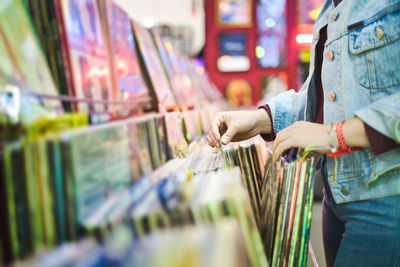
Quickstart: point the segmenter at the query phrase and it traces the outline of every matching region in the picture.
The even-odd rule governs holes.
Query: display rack
[[[197,71],[185,56],[169,55],[186,67],[175,71],[188,80],[194,95],[185,95],[195,99],[187,102],[183,99],[173,107],[159,98],[160,112],[145,114],[140,107],[152,101],[156,93],[134,98],[84,97],[84,93],[67,95],[60,89],[56,90],[51,78],[60,73],[53,61],[51,71],[47,68],[40,49],[36,47],[43,75],[29,77],[29,71],[21,72],[27,81],[17,76],[10,84],[21,91],[21,97],[15,100],[27,104],[25,113],[41,111],[35,121],[8,121],[1,126],[9,130],[0,143],[0,214],[2,218],[0,230],[0,260],[6,264],[47,265],[68,265],[155,264],[171,260],[171,254],[183,265],[199,262],[202,266],[218,265],[225,259],[234,257],[231,266],[269,266],[268,262],[276,266],[273,256],[289,266],[304,266],[307,261],[308,244],[312,204],[313,158],[297,159],[291,163],[274,163],[266,143],[259,137],[215,149],[205,145],[204,138],[217,112],[225,109],[225,104],[204,71]],[[43,10],[59,12],[53,18],[59,25],[51,30],[65,30],[65,19],[75,18],[66,6],[71,0],[55,0],[47,7],[44,2],[29,2],[36,25],[43,25],[45,21],[37,22]],[[95,125],[88,120],[90,112],[70,113],[59,112],[61,103],[79,106],[102,105],[103,112],[113,112],[112,106],[118,106],[108,121]],[[29,28],[28,16],[23,12],[23,1],[16,1],[5,6],[20,16]],[[155,50],[151,56],[161,64],[156,72],[166,74],[166,64],[161,61],[159,51]],[[131,116],[119,116],[125,106],[142,110]],[[152,69],[142,58],[147,76],[153,76],[152,87],[157,87]],[[145,33],[148,42],[152,42],[151,32],[134,23],[133,28]],[[46,113],[46,101],[56,102],[57,112]],[[5,17],[10,24],[13,17],[0,11],[0,18]],[[9,65],[15,68],[24,61],[23,57]],[[29,80],[43,82],[32,89]],[[97,1],[88,1],[89,7],[97,7]],[[42,42],[48,38],[45,30],[40,37]],[[202,235],[215,236],[215,239],[203,239]],[[215,248],[216,253],[206,253],[208,248]],[[142,44],[136,52],[141,53],[146,46]],[[152,46],[163,41],[157,37]],[[65,74],[68,79],[72,72],[70,68]],[[176,112],[167,112],[166,108],[173,108]],[[283,209],[290,210],[284,218]],[[279,218],[288,224],[278,224]],[[283,185],[291,190],[282,191]],[[8,117],[4,109],[0,114]],[[182,243],[176,245],[177,237]],[[40,81],[45,76],[47,83]],[[46,84],[52,88],[38,86]]]

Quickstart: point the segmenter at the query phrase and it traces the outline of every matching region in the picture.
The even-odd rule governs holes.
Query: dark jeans
[[[327,185],[326,170],[322,174],[325,186],[322,209],[322,227],[325,255],[327,266],[349,266],[353,267],[360,266],[364,267],[369,266],[400,266],[400,195],[368,200],[357,201],[341,204],[336,204]]]

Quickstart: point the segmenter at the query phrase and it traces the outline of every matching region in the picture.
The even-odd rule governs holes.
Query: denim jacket
[[[291,90],[283,93],[268,103],[272,116],[273,126],[276,133],[298,120],[311,120],[316,113],[316,90],[314,78],[314,61],[316,44],[319,38],[320,29],[327,25],[327,39],[325,47],[321,76],[324,93],[324,123],[329,124],[335,121],[342,121],[356,116],[379,132],[399,143],[400,139],[400,0],[345,0],[335,8],[331,0],[327,0],[324,5],[315,24],[313,40],[311,50],[310,74],[299,92]],[[388,196],[400,194],[400,149],[394,149],[379,155],[374,155],[369,148],[365,148],[361,151],[350,153],[337,158],[327,158],[328,180],[333,197],[337,203],[342,203]]]

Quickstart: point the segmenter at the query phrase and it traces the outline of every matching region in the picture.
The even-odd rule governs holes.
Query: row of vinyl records
[[[259,137],[224,148],[219,152],[205,145],[202,138],[185,146],[185,133],[190,132],[188,120],[193,122],[200,117],[214,117],[209,108],[198,111],[177,112],[130,119],[99,126],[85,127],[85,123],[77,124],[75,118],[71,120],[78,129],[66,129],[69,120],[65,118],[51,122],[41,123],[25,137],[3,143],[0,170],[1,224],[0,231],[2,260],[7,263],[23,260],[25,264],[41,266],[47,262],[56,260],[58,266],[96,266],[109,264],[109,261],[117,261],[119,265],[130,265],[137,261],[144,263],[170,261],[170,256],[182,252],[188,266],[209,266],[204,248],[226,244],[227,240],[211,240],[199,250],[184,250],[189,241],[176,243],[172,237],[166,246],[176,248],[175,254],[165,254],[146,243],[149,236],[155,235],[153,243],[163,242],[157,236],[161,233],[178,232],[188,227],[195,231],[204,228],[219,232],[219,225],[224,218],[234,218],[240,231],[236,240],[237,246],[247,248],[239,254],[229,251],[242,266],[268,266],[268,261],[273,266],[306,266],[312,204],[313,159],[298,159],[291,163],[273,163],[271,155],[264,141]],[[120,241],[119,229],[130,232]],[[86,248],[89,241],[91,253],[78,254]],[[113,247],[120,242],[119,253],[113,255]],[[130,251],[138,246],[143,254]]]
[[[12,0],[3,3],[0,10],[0,92],[13,93],[12,88],[16,87],[22,92],[21,100],[17,99],[20,110],[20,120],[30,123],[42,115],[43,111],[56,113],[73,111],[85,113],[92,112],[107,112],[116,117],[125,117],[143,110],[161,110],[196,106],[222,99],[221,95],[210,81],[202,66],[176,50],[170,41],[162,39],[157,32],[146,29],[135,22],[119,7],[111,0]],[[0,119],[4,121],[4,113]]]
[[[19,258],[25,258],[41,248],[52,248],[64,242],[77,240],[88,229],[83,229],[82,225],[90,225],[95,216],[93,212],[105,212],[104,208],[111,209],[117,195],[143,177],[147,176],[171,159],[178,156],[185,156],[190,150],[187,144],[195,140],[199,140],[209,126],[209,121],[220,107],[210,105],[207,109],[168,113],[164,115],[152,114],[95,126],[88,126],[87,116],[83,114],[68,114],[52,119],[45,118],[28,127],[24,134],[10,132],[0,143],[1,161],[1,189],[1,218],[0,237],[4,260],[9,262]]]
[[[295,160],[288,162],[288,158],[282,158],[277,162],[273,162],[271,151],[266,151],[266,146],[261,138],[257,138],[237,143],[232,143],[225,148],[222,154],[226,162],[226,166],[239,166],[242,172],[243,183],[247,189],[253,213],[256,220],[265,250],[266,256],[271,266],[306,266],[307,262],[309,238],[311,223],[315,166],[315,156],[301,151]]]

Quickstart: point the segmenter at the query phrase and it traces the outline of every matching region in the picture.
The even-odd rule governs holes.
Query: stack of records
[[[133,21],[133,26],[135,34],[136,43],[140,52],[138,54],[142,72],[145,80],[157,99],[157,103],[167,109],[175,107],[177,102],[172,90],[167,74],[164,68],[159,54],[150,31],[146,29],[137,23]]]
[[[239,166],[242,173],[243,183],[247,189],[253,213],[262,237],[267,257],[272,266],[305,266],[307,259],[313,196],[313,189],[315,166],[315,158],[298,159],[289,163],[282,159],[278,162],[273,162],[271,151],[259,136],[243,142],[233,143],[222,149],[223,156],[228,166]]]
[[[1,196],[3,224],[1,228],[1,239],[4,259],[8,262],[28,256],[42,248],[51,248],[68,240],[75,240],[86,232],[105,224],[98,223],[110,217],[109,213],[118,205],[129,200],[129,186],[165,163],[169,158],[169,147],[163,115],[155,115],[126,120],[99,126],[87,127],[87,117],[83,115],[66,115],[55,119],[41,120],[28,128],[29,135],[7,140],[1,143]],[[71,129],[78,125],[79,129]]]
[[[137,56],[136,48],[131,21],[127,13],[124,11],[111,0],[99,0],[100,17],[108,51],[108,56],[111,73],[113,99],[125,100],[128,104],[129,100],[137,100],[141,98],[148,97],[148,90],[142,78]],[[129,105],[118,106],[119,110],[114,111],[114,113],[125,115],[129,115],[130,110],[138,106],[134,101],[133,104]]]
[[[264,167],[268,157],[267,149],[267,145],[260,136],[258,136],[248,140],[236,143],[232,143],[223,149],[223,154],[229,166],[239,166],[241,170],[244,184],[248,192],[254,215],[259,226],[261,223],[261,202],[263,191],[262,191],[264,172]]]
[[[79,242],[66,244],[34,261],[29,262],[29,266],[251,266],[251,261],[246,251],[246,244],[238,222],[233,219],[226,218],[215,224],[190,225],[180,228],[156,231],[139,239],[135,238],[129,226],[120,226],[112,230],[101,246],[88,239],[83,240]]]
[[[144,108],[151,108],[149,93],[139,66],[135,41],[130,17],[110,0],[87,0],[83,1],[73,0],[53,0],[51,1],[26,1],[30,16],[51,70],[52,77],[60,94],[64,96],[72,96],[80,100],[70,102],[66,101],[63,103],[65,111],[94,112],[109,112],[116,116],[127,116],[133,112],[140,112],[138,103],[147,103]]]
[[[304,159],[299,159],[289,163],[285,163],[281,161],[276,163],[270,162],[266,164],[267,168],[263,183],[263,193],[262,197],[261,208],[264,212],[261,221],[261,232],[267,256],[272,266],[306,266],[307,262],[311,217],[313,198],[313,190],[315,166],[315,157]]]
[[[248,201],[246,194],[242,187],[239,169],[223,169],[223,160],[218,160],[219,171],[215,171],[215,166],[209,166],[191,177],[190,169],[184,170],[188,162],[174,160],[155,172],[150,179],[152,183],[145,194],[141,194],[131,212],[131,217],[135,233],[139,237],[145,236],[161,229],[166,229],[191,225],[214,224],[227,217],[236,218],[240,224],[245,240],[247,252],[253,265],[265,267],[267,263],[258,231]],[[179,166],[174,169],[170,166]]]
[[[27,128],[28,135],[2,140],[2,148],[0,181],[2,185],[1,201],[2,205],[1,214],[5,218],[1,232],[1,241],[2,255],[7,262],[25,258],[44,248],[51,249],[64,242],[77,240],[88,233],[97,234],[107,228],[108,223],[125,221],[133,204],[148,191],[147,187],[162,183],[168,187],[165,170],[170,169],[170,174],[176,177],[176,170],[200,173],[219,169],[224,166],[219,154],[211,153],[212,149],[204,145],[203,140],[198,144],[187,145],[184,136],[183,113],[173,112],[165,115],[155,114],[120,121],[103,125],[88,127],[87,117],[83,114],[65,115],[52,119],[41,119]],[[200,119],[200,114],[207,112],[203,109],[199,111],[187,111],[189,120]],[[178,156],[183,157],[171,159]]]
[[[84,112],[101,112],[110,111],[110,107],[105,103],[112,98],[110,70],[107,57],[106,43],[101,27],[98,5],[96,0],[87,0],[83,1],[69,0],[56,0],[54,1],[29,1],[30,9],[32,12],[37,29],[41,28],[47,30],[39,36],[43,40],[51,39],[52,49],[48,49],[48,61],[54,66],[53,77],[59,77],[60,82],[59,85],[60,92],[65,95],[69,95],[88,100],[88,102],[79,102],[75,107],[77,111]],[[97,103],[89,103],[90,100],[105,101]]]
[[[194,93],[191,82],[188,75],[188,71],[183,72],[182,68],[183,62],[179,57],[172,44],[168,39],[163,39],[156,31],[152,31],[153,37],[158,49],[161,58],[164,66],[170,80],[171,85],[177,99],[178,104],[181,106],[194,106],[195,101],[194,97]],[[200,101],[202,98],[199,98]]]
[[[37,36],[32,26],[23,4],[21,0],[3,2],[0,11],[0,89],[0,121],[3,123],[31,123],[41,117],[52,116],[62,111],[61,103],[57,100],[42,100],[31,96],[31,94],[42,93],[56,97],[58,93],[52,78],[51,72],[46,63],[46,58],[37,40]]]
[[[61,113],[63,111],[102,114],[117,118],[138,114],[143,110],[173,110],[182,107],[200,107],[210,102],[221,101],[221,98],[201,67],[197,67],[173,48],[170,42],[164,41],[132,20],[128,15],[111,0],[68,0],[34,1],[18,0],[6,3],[0,12],[1,20],[0,30],[3,41],[0,47],[1,56],[0,80],[4,91],[15,96],[13,100],[20,108],[16,111],[8,110],[6,114],[0,114],[1,121],[10,120],[15,121],[21,119],[25,122],[30,123],[47,114]],[[21,114],[13,115],[21,109]],[[15,17],[21,18],[15,23]]]

